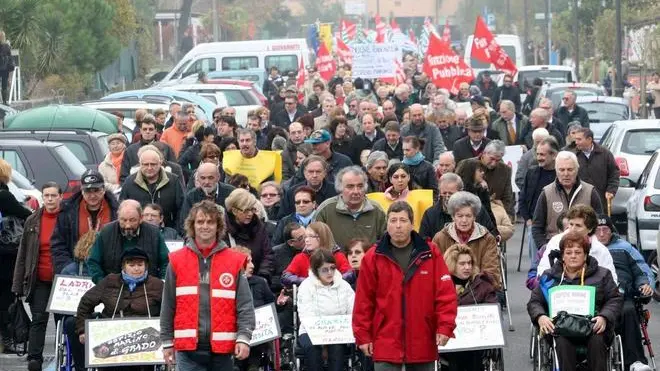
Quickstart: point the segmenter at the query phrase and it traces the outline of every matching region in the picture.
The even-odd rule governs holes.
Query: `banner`
[[[319,35],[320,41],[324,44],[328,51],[329,50],[333,50],[333,40],[332,25],[328,23],[323,23],[325,24],[320,24],[319,29]]]
[[[336,46],[335,50],[341,62],[352,65],[352,54],[350,49],[344,42],[341,38],[342,37],[336,37]]]
[[[329,50],[323,42],[319,47],[317,55],[316,63],[316,67],[318,72],[323,80],[328,81],[333,78],[336,71],[336,63],[332,55],[330,55]]]
[[[164,364],[162,345],[160,338],[160,322],[158,318],[151,319],[146,318],[133,318],[86,320],[85,325],[85,362],[87,368],[98,367],[144,365]]]
[[[253,330],[250,346],[254,346],[274,340],[281,337],[281,330],[279,324],[276,308],[274,303],[272,303],[267,305],[255,308],[255,315],[256,323],[254,331]]]
[[[549,289],[549,310],[550,318],[554,318],[559,311],[565,311],[571,314],[590,316],[595,315],[595,304],[596,288],[591,286],[562,285],[564,286],[556,286]]]
[[[90,289],[95,286],[90,277],[83,277],[60,275],[55,275],[46,311],[50,313],[73,315],[77,313],[78,305],[83,295]]]
[[[459,86],[462,82],[470,83],[473,79],[473,73],[472,68],[465,63],[462,58],[456,55],[448,43],[444,42],[434,33],[430,35],[430,40],[426,54],[424,58],[423,70],[436,87],[448,89],[452,94],[458,94]]]
[[[396,68],[395,61],[402,59],[402,52],[400,47],[391,43],[385,43],[381,44],[355,44],[351,49],[353,61],[352,70],[352,78],[360,77],[364,79],[388,78],[394,78],[396,75]]]
[[[319,317],[311,317],[303,319],[302,323],[313,345],[340,344],[350,344],[355,342],[352,329],[352,317],[349,313],[348,315],[338,315]]]
[[[296,81],[296,88],[298,92],[298,99],[299,103],[304,103],[305,94],[304,93],[304,85],[308,77],[307,75],[307,71],[305,67],[304,62],[302,55],[300,55],[300,61]]]
[[[478,16],[475,27],[471,53],[471,57],[485,63],[492,63],[495,67],[495,69],[514,75],[517,71],[515,64],[508,55],[504,49],[498,45],[488,27],[481,16]]]
[[[473,305],[459,306],[456,319],[456,328],[454,331],[455,338],[450,338],[446,345],[438,348],[440,353],[483,349],[502,348],[506,346],[501,321],[500,308],[498,304],[481,304]]]
[[[386,39],[386,24],[381,21],[381,17],[377,14],[375,17],[376,33],[376,37],[375,42],[381,44],[379,43],[384,43]]]

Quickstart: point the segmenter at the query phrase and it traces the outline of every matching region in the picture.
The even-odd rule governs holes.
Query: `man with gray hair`
[[[438,128],[435,124],[426,122],[423,107],[419,104],[413,104],[410,108],[411,123],[404,125],[401,129],[401,137],[414,136],[419,139],[423,139],[425,143],[421,152],[427,161],[431,162],[431,163],[439,158],[440,154],[446,151],[442,136]]]
[[[548,122],[551,116],[548,111],[540,108],[535,108],[530,114],[530,120],[529,120],[531,127],[525,134],[524,138],[524,142],[528,149],[531,149],[534,145],[533,139],[532,135],[534,130],[542,128],[547,130],[549,134],[555,138],[559,144],[560,148],[564,146],[565,142],[562,133]]]
[[[555,235],[561,232],[557,227],[557,220],[560,214],[574,205],[582,204],[590,206],[599,214],[603,213],[603,207],[598,192],[594,186],[579,179],[578,174],[579,165],[577,157],[573,152],[560,151],[555,160],[556,181],[544,187],[539,196],[534,212],[532,226],[532,234],[537,247],[543,246]]]
[[[330,122],[329,114],[337,107],[335,97],[328,93],[324,93],[322,96],[321,106],[322,110],[322,114],[318,117],[314,118],[314,130],[324,129],[329,126]]]
[[[400,123],[403,119],[403,114],[404,110],[410,106],[410,100],[409,102],[410,92],[410,87],[406,84],[400,84],[395,88],[395,92],[394,96],[392,100],[395,106],[395,113],[397,118]]]
[[[447,207],[448,201],[451,196],[459,191],[463,191],[464,185],[461,177],[451,171],[442,175],[439,181],[439,200],[430,208],[426,210],[422,218],[419,234],[424,238],[432,238],[448,223],[453,221],[452,217],[449,213]],[[488,229],[493,236],[499,235],[496,225],[487,212],[486,208],[482,207],[476,217],[476,222]]]
[[[436,175],[439,177],[447,173],[454,173],[456,166],[456,162],[453,153],[448,151],[441,155],[437,161],[433,164],[436,171]]]
[[[132,200],[124,200],[118,207],[118,220],[109,223],[101,228],[91,249],[87,264],[92,280],[96,284],[107,275],[113,273],[120,273],[122,269],[121,262],[121,257],[124,251],[135,249],[143,250],[149,258],[149,274],[161,279],[165,278],[169,251],[158,227],[142,221],[142,208],[139,202]]]
[[[496,131],[501,139],[507,146],[519,144],[524,144],[524,139],[529,129],[528,119],[523,115],[516,112],[515,104],[509,100],[501,100],[499,108],[500,117],[492,123],[492,130]]]
[[[386,230],[386,218],[385,213],[379,204],[366,198],[366,193],[368,186],[368,176],[359,166],[350,166],[340,169],[335,179],[335,187],[338,195],[330,198],[319,205],[314,221],[325,222],[334,233],[336,243],[340,246],[346,246],[351,239],[358,238],[364,238],[371,244],[380,239]]]
[[[543,128],[539,128],[534,130],[532,134],[534,144],[531,149],[523,153],[523,154],[518,162],[517,170],[515,176],[515,183],[519,189],[521,189],[527,172],[530,167],[538,164],[536,158],[536,149],[539,143],[545,139],[550,136],[547,130]]]
[[[588,113],[585,109],[576,104],[577,94],[569,89],[564,92],[562,99],[562,106],[555,111],[555,116],[559,122],[557,122],[557,129],[565,136],[567,132],[568,124],[573,121],[579,121],[583,127],[589,128],[590,123]]]

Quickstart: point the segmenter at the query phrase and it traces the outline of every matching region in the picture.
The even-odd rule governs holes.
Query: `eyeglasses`
[[[305,204],[305,205],[310,203],[313,201],[309,200],[295,200],[295,204],[298,205]]]
[[[562,97],[562,101],[566,101],[569,100],[569,97]]]
[[[304,241],[305,237],[306,236],[302,235],[296,238],[291,238],[287,241],[292,242],[300,242]]]
[[[253,208],[248,208],[244,209],[234,208],[235,210],[240,212],[243,213],[256,213],[256,208],[252,207]]]
[[[293,102],[285,102],[286,105],[294,105],[297,103]]]
[[[333,275],[336,269],[336,266],[333,265],[329,267],[323,267],[318,270],[320,274],[327,274],[332,273]]]
[[[260,195],[262,196],[260,197],[265,198],[271,198],[276,197],[279,195],[276,193],[265,193]]]
[[[98,193],[104,190],[103,188],[87,188],[82,190],[84,194],[85,193]]]
[[[209,159],[219,159],[219,155],[207,155],[206,158]]]
[[[321,238],[317,235],[305,235],[304,238],[307,239],[307,238],[312,239],[317,239]]]

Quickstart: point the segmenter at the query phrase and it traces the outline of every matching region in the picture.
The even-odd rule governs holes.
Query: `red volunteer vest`
[[[211,349],[213,353],[225,354],[234,352],[235,342],[237,334],[236,297],[237,282],[240,272],[244,267],[247,259],[245,255],[236,252],[228,247],[219,252],[212,255],[209,274],[211,327]],[[198,255],[187,247],[169,254],[169,260],[176,277],[176,308],[174,318],[174,349],[180,351],[191,351],[197,349],[198,335],[200,273]]]

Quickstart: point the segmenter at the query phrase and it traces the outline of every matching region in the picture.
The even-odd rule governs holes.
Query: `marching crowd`
[[[517,216],[529,225],[529,255],[534,261],[527,286],[533,291],[528,306],[531,321],[547,334],[555,329],[548,311],[546,289],[558,285],[596,285],[596,318],[587,345],[590,370],[604,370],[605,348],[616,326],[623,337],[627,367],[646,371],[638,321],[629,304],[638,291],[647,296],[655,279],[639,253],[620,237],[602,210],[617,192],[619,172],[611,153],[593,140],[586,111],[575,104],[576,95],[567,90],[557,111],[546,98],[535,108],[521,101],[511,75],[504,76],[504,85],[497,88],[487,74],[473,85],[463,84],[456,95],[435,87],[417,67],[419,62],[413,54],[404,56],[406,83],[397,85],[351,77],[350,66],[341,66],[332,81],[322,81],[314,70],[302,90],[281,78],[272,67],[265,88],[270,104],[249,113],[246,128],[238,127],[233,107],[216,108],[212,124],[196,120],[192,104],[171,103],[169,112],[137,110],[135,132],[130,140],[118,132],[107,137],[110,151],[97,170],[88,170],[81,178],[81,190],[64,201],[60,185],[50,182],[42,185],[43,207],[33,212],[20,205],[7,189],[12,169],[0,159],[0,213],[25,221],[19,248],[0,258],[0,330],[5,353],[14,351],[7,329],[7,306],[15,295],[28,301],[32,315],[27,359],[29,370],[42,370],[48,299],[55,274],[89,276],[96,285],[80,301],[77,316],[64,319],[77,371],[84,365],[85,322],[99,302],[105,305],[101,317],[159,316],[165,360],[183,370],[229,370],[235,358],[247,371],[257,368],[263,346],[249,349],[255,307],[275,302],[283,334],[298,331],[307,370],[321,370],[325,358],[331,371],[343,370],[346,346],[314,347],[303,325],[295,330],[291,288],[298,286],[297,306],[299,318],[351,313],[356,344],[365,356],[364,368],[380,370],[433,370],[440,347],[453,336],[458,305],[501,302],[502,280],[498,245],[512,237]],[[482,351],[445,353],[449,370],[479,370]],[[576,369],[575,342],[561,336],[557,346],[562,370]],[[516,175],[503,159],[507,146],[521,145],[524,151]],[[168,240],[185,240],[184,248],[169,252]],[[517,204],[512,184],[513,177],[520,191]]]

